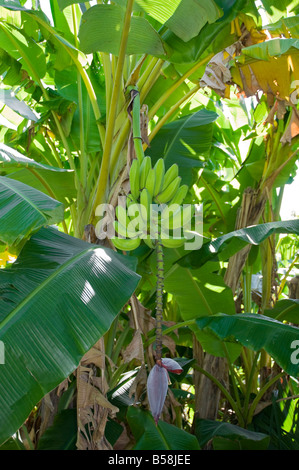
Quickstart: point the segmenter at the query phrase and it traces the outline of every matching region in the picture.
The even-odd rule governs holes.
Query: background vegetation
[[[0,364],[0,449],[289,449],[298,449],[298,317],[298,217],[281,221],[281,205],[285,188],[293,182],[296,172],[299,127],[298,96],[299,64],[298,59],[299,1],[208,0],[204,2],[187,0],[127,0],[84,2],[69,0],[49,0],[51,15],[47,16],[40,1],[0,0],[0,73],[1,77],[0,190],[0,337],[5,347],[5,364]],[[190,187],[185,202],[203,205],[203,246],[198,250],[164,249],[165,281],[163,300],[163,356],[174,358],[184,370],[180,375],[169,374],[171,382],[160,422],[157,427],[148,409],[146,386],[148,372],[154,366],[156,270],[156,251],[143,244],[133,252],[118,252],[107,240],[100,241],[95,238],[96,208],[103,201],[116,205],[118,195],[129,194],[128,170],[135,155],[132,131],[132,107],[137,103],[130,92],[130,85],[138,90],[143,151],[154,161],[163,156],[166,168],[177,162],[183,182]]]

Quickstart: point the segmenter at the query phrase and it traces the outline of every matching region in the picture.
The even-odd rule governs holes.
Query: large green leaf
[[[41,192],[33,188],[22,183],[0,175],[0,218],[1,222],[0,231],[0,240],[7,245],[12,245],[17,244],[30,235],[31,231],[35,231],[45,225],[57,223],[62,221],[64,217],[64,205]]]
[[[220,312],[224,312],[230,315],[235,314],[235,307],[232,292],[225,284],[223,278],[218,274],[213,272],[216,266],[212,263],[207,263],[206,265],[198,269],[193,270],[181,267],[177,263],[165,274],[165,287],[166,291],[172,294],[178,304],[181,315],[184,321],[196,319],[210,315],[212,316]],[[206,351],[214,355],[223,356],[224,352],[220,340],[208,334],[204,331],[200,331],[196,326],[190,326]],[[240,349],[239,345],[229,345],[230,352],[234,358],[240,354]]]
[[[238,314],[234,315],[218,314],[213,316],[200,318],[196,322],[199,328],[214,335],[222,341],[231,342],[236,342],[255,351],[263,349],[275,360],[286,373],[294,377],[299,377],[299,363],[294,354],[294,345],[298,344],[299,338],[299,328],[288,325],[263,315],[253,314]]]
[[[38,117],[24,101],[21,101],[13,95],[11,91],[6,89],[2,89],[4,90],[0,90],[0,101],[18,114],[26,119],[33,121],[37,121]]]
[[[95,5],[83,14],[79,33],[80,45],[81,50],[86,53],[90,53],[100,51],[113,54],[118,56],[120,47],[121,37],[124,21],[125,10],[117,5]],[[129,55],[134,54],[150,54],[156,56],[164,55],[165,53],[162,41],[159,35],[146,19],[141,17],[132,17],[126,53]]]
[[[282,299],[275,304],[274,308],[265,310],[265,315],[269,317],[274,318],[280,321],[287,321],[292,323],[299,324],[299,299]]]
[[[200,446],[203,447],[212,439],[214,449],[219,447],[221,443],[226,445],[225,449],[250,450],[267,450],[270,438],[266,434],[258,432],[251,431],[229,423],[203,419],[197,419],[195,422],[195,434],[199,441]]]
[[[153,18],[161,24],[163,24],[181,39],[184,41],[188,41],[199,34],[200,31],[206,23],[214,23],[218,18],[222,16],[222,12],[213,0],[206,0],[204,3],[199,0],[152,0],[149,2],[146,0],[135,0],[134,10],[144,12]],[[115,2],[123,6],[126,4],[125,0],[118,0]]]
[[[75,186],[73,170],[67,169],[63,169],[36,162],[36,161],[25,156],[16,150],[4,144],[0,144],[0,176],[1,174],[18,181],[47,194],[52,197],[65,204],[67,204],[66,197],[70,200],[75,199],[77,194]]]
[[[73,372],[84,354],[109,328],[116,316],[135,290],[140,276],[131,270],[136,267],[133,258],[120,255],[111,250],[87,243],[61,233],[55,228],[42,228],[24,247],[15,263],[11,267],[0,271],[0,339],[5,347],[5,364],[0,366],[0,443],[12,435],[24,421],[32,409],[39,400]]]
[[[200,449],[196,437],[177,427],[169,424],[160,420],[157,427],[150,413],[134,406],[130,406],[127,413],[127,418],[132,432],[137,442],[133,450],[198,450]]]
[[[27,71],[30,77],[37,78],[43,78],[46,72],[46,57],[43,50],[32,38],[28,37],[21,31],[11,27],[11,25],[0,23],[0,43],[2,48],[10,55],[21,63],[23,69]]]
[[[9,9],[15,10],[26,9],[22,7],[19,1],[20,0],[0,0],[0,6],[2,6]]]
[[[203,109],[195,113],[186,116],[163,126],[151,143],[151,147],[145,152],[155,160],[163,156],[167,169],[174,163],[178,163],[183,183],[191,184],[192,180],[192,169],[198,167],[202,167],[204,162],[204,157],[207,157],[211,147],[213,134],[213,122],[217,119],[218,115],[214,112]]]
[[[38,442],[37,450],[76,450],[77,432],[77,413],[76,409],[66,409],[63,410],[55,416],[53,425],[48,428],[41,437]]]
[[[248,244],[254,245],[258,245],[270,236],[274,234],[291,233],[299,235],[299,219],[293,219],[295,220],[270,222],[241,229],[228,233],[210,242],[203,245],[200,249],[187,254],[178,261],[181,266],[196,268],[201,266],[209,260],[225,260],[243,248]]]
[[[174,13],[166,23],[166,26],[181,39],[186,42],[197,36],[205,24],[209,23],[210,24],[215,22],[218,18],[222,16],[222,13],[213,0],[207,0],[204,2],[197,0],[182,0],[180,4]]]
[[[231,33],[231,22],[236,18],[240,11],[246,13],[246,4],[253,4],[244,0],[216,0],[215,2],[219,8],[223,11],[223,16],[216,21],[210,24],[206,23],[197,36],[186,42],[169,30],[162,36],[164,41],[168,47],[168,58],[171,62],[179,64],[187,64],[190,69],[190,64],[206,58],[210,53],[215,54],[221,51],[238,40],[238,36]],[[203,67],[202,71],[197,73],[197,80],[204,73],[205,67]]]
[[[274,2],[271,0],[262,0],[262,4],[265,10],[266,10],[266,14],[272,22],[274,22],[281,18],[289,15],[289,12],[297,6],[298,8],[298,0],[279,0],[279,2]]]

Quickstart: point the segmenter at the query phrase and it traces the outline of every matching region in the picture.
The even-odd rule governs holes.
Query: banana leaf
[[[299,328],[285,324],[276,320],[263,315],[253,314],[241,314],[229,315],[221,314],[201,318],[196,321],[198,328],[228,343],[238,343],[255,351],[263,349],[270,355],[285,372],[293,377],[299,377],[299,361],[296,356],[296,348],[294,351],[294,344],[298,349],[299,341]]]
[[[182,257],[178,262],[182,266],[196,268],[201,266],[208,261],[213,261],[226,260],[234,254],[244,248],[247,244],[258,245],[271,235],[276,234],[299,234],[299,222],[298,218],[293,220],[270,222],[241,229],[228,233],[212,241],[203,245],[199,250],[193,251]]]
[[[63,410],[55,416],[53,425],[49,427],[41,437],[38,443],[37,450],[76,450],[77,432],[77,414],[76,409],[66,409]]]
[[[177,427],[160,420],[157,427],[150,413],[134,406],[130,406],[127,413],[127,418],[132,432],[137,442],[133,450],[199,450],[200,448],[196,437]]]
[[[199,441],[200,446],[203,447],[212,439],[213,449],[219,448],[235,450],[266,450],[268,447],[270,438],[266,434],[245,429],[227,422],[221,422],[205,419],[197,419],[195,422],[195,434]]]
[[[231,289],[226,286],[223,280],[222,276],[213,272],[215,268],[214,263],[209,263],[198,269],[189,269],[181,267],[176,263],[165,275],[165,290],[173,295],[179,307],[181,316],[184,321],[195,320],[208,315],[212,316],[220,312],[224,312],[229,315],[235,314],[235,306]],[[196,325],[190,325],[189,327],[194,333],[201,344],[204,350],[216,356],[225,356],[222,345],[218,338],[209,334],[205,331],[200,330]],[[236,344],[229,344],[228,349],[233,361],[240,353],[240,345]]]
[[[266,309],[264,313],[267,316],[275,319],[281,321],[286,321],[297,324],[299,325],[299,299],[283,299],[278,301],[272,309]]]
[[[163,155],[166,168],[170,167],[173,163],[177,163],[180,169],[179,173],[182,178],[182,184],[191,184],[192,180],[192,172],[193,168],[199,168],[204,166],[204,158],[207,158],[212,144],[213,132],[213,122],[219,117],[215,112],[203,109],[195,113],[189,115],[165,125],[154,138],[149,149],[145,152],[155,161]]]
[[[62,203],[29,186],[22,183],[0,175],[0,242],[11,246],[19,243],[30,235],[30,233],[39,229],[45,225],[57,223],[62,221],[64,217],[64,207]]]
[[[32,159],[25,156],[16,150],[4,144],[0,144],[0,175],[6,176],[32,187],[65,204],[70,204],[66,199],[72,200],[76,198],[76,191],[74,179],[74,171],[69,169],[63,169],[40,163]]]
[[[121,39],[122,29],[124,21],[125,10],[117,5],[112,5],[96,5],[89,9],[83,14],[79,31],[80,49],[85,53],[90,53],[99,51],[113,54],[118,56]],[[130,30],[126,52],[128,55],[135,54],[142,54],[146,53],[156,56],[163,56],[165,53],[162,40],[159,35],[145,18],[133,16],[131,20]]]
[[[0,366],[0,444],[10,436],[21,426],[33,408],[45,394],[52,390],[75,370],[85,352],[90,349],[109,328],[115,318],[134,291],[140,278],[135,272],[135,260],[96,245],[92,245],[59,232],[56,228],[49,227],[41,229],[26,243],[15,263],[8,269],[0,269],[0,339],[5,347],[5,364]]]
[[[19,30],[13,28],[7,24],[0,23],[0,43],[2,48],[11,56],[18,61],[19,61],[23,68],[29,75],[39,79],[43,78],[46,72],[46,58],[43,50],[32,38],[28,37]],[[16,6],[15,9],[23,9],[21,8]]]

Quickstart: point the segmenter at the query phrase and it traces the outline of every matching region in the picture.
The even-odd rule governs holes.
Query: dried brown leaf
[[[136,330],[133,337],[132,341],[130,343],[123,352],[122,355],[125,363],[127,363],[134,359],[142,363],[144,359],[144,355],[142,338],[140,330]]]
[[[131,386],[129,392],[129,397],[132,397],[134,394],[134,404],[135,404],[139,401],[142,394],[146,388],[147,378],[147,372],[144,364],[142,364],[136,376],[134,381]]]
[[[299,118],[296,110],[293,107],[291,118],[289,123],[280,141],[283,145],[287,143],[291,143],[292,139],[298,135],[299,133]]]

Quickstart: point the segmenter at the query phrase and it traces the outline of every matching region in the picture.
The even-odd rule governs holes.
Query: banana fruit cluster
[[[182,204],[188,192],[188,185],[181,185],[178,164],[173,164],[166,172],[163,158],[160,158],[153,167],[151,157],[145,156],[141,161],[134,159],[131,165],[129,176],[130,186],[130,192],[126,200],[126,207],[116,206],[116,219],[114,223],[114,228],[118,235],[111,239],[115,247],[124,251],[130,251],[138,248],[142,240],[151,248],[155,248],[155,242],[158,232],[162,245],[168,248],[176,248],[181,246],[185,243],[186,239],[176,235],[174,230],[180,231],[191,219],[193,215],[191,205],[183,208]]]

